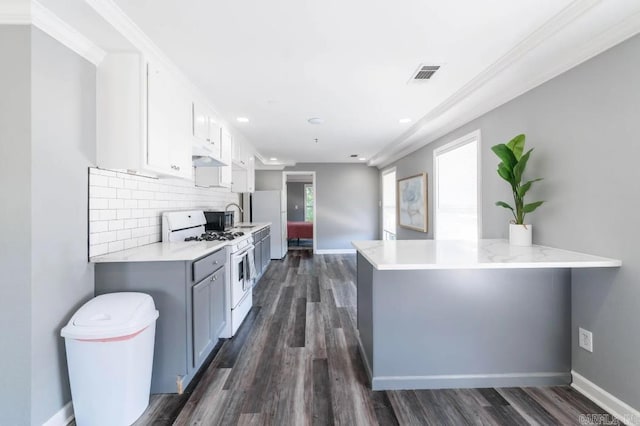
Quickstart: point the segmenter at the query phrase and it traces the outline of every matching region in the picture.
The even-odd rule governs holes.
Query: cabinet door
[[[208,126],[208,130],[207,141],[214,152],[215,157],[222,160],[221,147],[221,128],[219,124],[217,119],[211,114],[207,116]]]
[[[221,268],[214,274],[214,278],[212,282],[210,295],[211,295],[210,303],[211,309],[211,321],[212,339],[215,345],[226,324],[226,310],[225,269]]]
[[[147,164],[152,168],[160,172],[171,173],[171,168],[169,164],[169,155],[170,113],[171,98],[172,92],[169,80],[166,72],[152,63],[147,63],[147,70]]]
[[[191,139],[192,105],[184,90],[169,72],[150,61],[147,66],[147,165],[150,169],[159,173],[173,176],[191,178]]]
[[[266,269],[271,259],[271,237],[269,234],[263,241],[262,250],[263,270],[267,270]]]
[[[228,165],[220,168],[220,186],[230,187],[232,182],[232,151],[233,139],[231,135],[223,129],[221,127],[218,132],[220,136],[220,141],[221,155],[220,160],[224,163]]]
[[[247,178],[247,192],[253,193],[255,189],[255,157],[252,155],[248,157]]]
[[[259,278],[262,274],[262,264],[263,266],[262,259],[262,247],[263,243],[262,241],[258,241],[253,244],[255,245],[254,256],[255,266],[257,275]]]
[[[191,153],[192,149],[191,120],[191,99],[186,90],[174,81],[171,108],[171,130],[169,144],[169,165],[172,171],[172,175],[188,179],[192,179],[192,160]]]
[[[192,105],[192,130],[194,138],[202,142],[206,142],[209,136],[209,118],[206,113],[206,111],[202,108],[200,104],[193,102]]]
[[[210,352],[214,345],[212,325],[212,304],[211,302],[212,294],[213,274],[193,287],[193,305],[192,309],[193,321],[193,367],[198,368]]]

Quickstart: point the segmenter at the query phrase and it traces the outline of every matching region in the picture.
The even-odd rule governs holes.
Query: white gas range
[[[226,242],[225,247],[227,254],[225,292],[226,296],[227,316],[227,326],[220,337],[229,338],[235,335],[240,325],[252,307],[252,291],[255,274],[253,237],[249,234],[232,230],[228,232],[205,231],[206,218],[202,210],[183,211],[165,212],[162,216],[162,242],[178,242],[186,244],[202,241],[217,241]]]

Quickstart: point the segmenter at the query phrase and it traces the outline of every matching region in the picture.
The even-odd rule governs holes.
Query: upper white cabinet
[[[252,153],[248,146],[245,145],[242,141],[236,140],[233,146],[233,154],[232,159],[234,164],[242,168],[246,168],[248,165],[249,157]]]
[[[148,90],[147,121],[147,163],[150,168],[161,174],[177,176],[190,179],[192,175],[191,142],[191,123],[190,98],[187,91],[182,88],[174,77],[167,71],[150,61],[147,65],[147,86]]]
[[[195,170],[195,185],[205,187],[217,187],[230,188],[232,185],[232,148],[233,140],[232,135],[223,128],[218,129],[220,144],[220,161],[229,165],[218,167],[197,167]]]
[[[201,143],[206,145],[209,150],[213,153],[214,158],[223,162],[230,165],[231,159],[230,154],[227,162],[222,161],[221,144],[221,126],[213,113],[199,102],[192,102],[192,119],[193,135],[196,143]]]
[[[178,177],[188,179],[192,178],[191,156],[192,144],[192,103],[188,91],[182,87],[177,78],[159,64],[145,60],[144,56],[134,53],[114,53],[106,56],[97,70],[97,165],[104,168],[123,169],[138,173]]]
[[[234,164],[233,170],[232,183],[231,188],[232,192],[242,193],[247,192],[253,193],[255,190],[255,158],[253,154],[246,159],[247,168],[238,167]]]

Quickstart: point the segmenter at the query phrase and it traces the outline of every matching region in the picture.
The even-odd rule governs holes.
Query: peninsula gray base
[[[358,254],[357,315],[361,351],[374,390],[561,385],[571,383],[571,369],[570,269],[403,270],[377,271],[365,258]]]

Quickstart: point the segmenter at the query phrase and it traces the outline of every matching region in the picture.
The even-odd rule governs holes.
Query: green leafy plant
[[[526,194],[530,189],[533,183],[542,180],[542,178],[535,179],[522,183],[524,172],[531,153],[533,148],[523,154],[525,142],[525,134],[520,134],[506,144],[499,144],[492,147],[492,151],[498,156],[501,161],[498,166],[497,171],[498,175],[503,179],[508,182],[511,187],[514,199],[515,207],[513,207],[507,203],[502,201],[496,202],[496,205],[511,210],[514,217],[514,224],[524,224],[524,219],[527,214],[536,210],[539,206],[543,204],[543,200],[525,204],[524,199]]]

